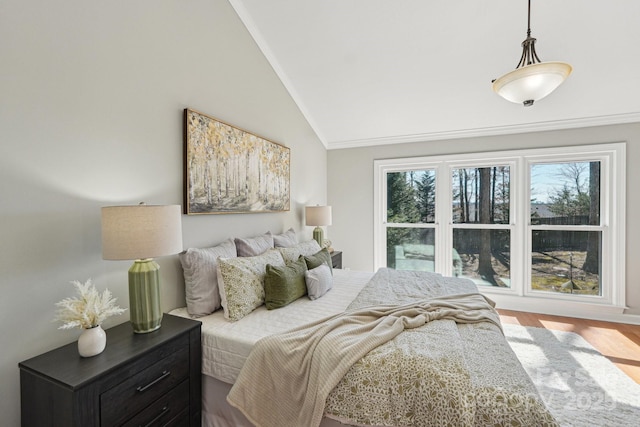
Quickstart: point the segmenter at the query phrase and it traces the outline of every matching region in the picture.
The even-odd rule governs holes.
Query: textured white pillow
[[[333,283],[333,278],[329,265],[323,264],[313,269],[305,271],[305,281],[309,298],[312,300],[319,298],[329,291],[332,287]]]
[[[250,238],[235,238],[234,240],[237,252],[237,256],[242,257],[247,257],[260,255],[270,249],[274,248],[274,242],[272,234],[269,231],[262,235]]]
[[[273,235],[274,245],[276,247],[281,247],[283,248],[295,246],[297,243],[297,239],[295,231],[292,227],[284,233],[277,235]]]
[[[221,300],[218,283],[217,274],[217,261],[218,257],[232,258],[236,256],[236,248],[233,240],[230,239],[216,246],[208,248],[190,248],[179,254],[179,258],[182,265],[185,283],[185,294],[188,313],[194,317],[201,317],[209,314],[221,307]]]
[[[310,256],[316,253],[322,249],[316,240],[310,240],[308,241],[299,243],[294,246],[285,248],[278,248],[284,259],[286,263],[297,261],[300,256]]]
[[[239,320],[264,303],[265,294],[264,287],[264,279],[267,264],[282,267],[286,265],[278,250],[274,249],[253,257],[239,257],[228,259],[218,258],[218,278],[221,300],[225,318],[234,321]]]

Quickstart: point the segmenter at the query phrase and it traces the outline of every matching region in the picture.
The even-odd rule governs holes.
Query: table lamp
[[[162,317],[160,298],[159,266],[152,258],[175,254],[182,251],[182,238],[181,209],[180,205],[147,205],[143,203],[138,205],[102,207],[102,242],[103,260],[135,260],[128,272],[129,288],[129,305],[130,319],[135,333],[148,333],[160,328]]]
[[[332,219],[331,206],[307,206],[305,209],[306,226],[315,226],[313,233],[313,239],[317,241],[320,247],[324,247],[324,234],[322,226],[327,226],[332,224]]]

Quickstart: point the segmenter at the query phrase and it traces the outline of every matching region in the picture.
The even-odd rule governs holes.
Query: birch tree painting
[[[290,206],[290,152],[288,148],[229,125],[190,109],[185,109],[185,209],[187,214],[234,213],[288,211]]]

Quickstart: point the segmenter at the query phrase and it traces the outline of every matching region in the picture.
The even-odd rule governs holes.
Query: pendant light
[[[531,11],[531,0],[528,0],[528,22],[527,37],[522,43],[523,51],[520,61],[515,70],[508,73],[497,79],[493,80],[493,90],[507,100],[516,103],[521,103],[525,106],[531,106],[536,101],[545,97],[555,90],[572,72],[572,68],[570,64],[563,62],[541,62],[535,51],[535,38],[531,37],[530,19]]]

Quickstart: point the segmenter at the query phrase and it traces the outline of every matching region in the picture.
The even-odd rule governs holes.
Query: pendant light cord
[[[527,37],[530,37],[531,33],[530,22],[531,16],[530,18],[531,12],[531,0],[528,0],[528,21],[527,28],[528,26],[527,33]]]

